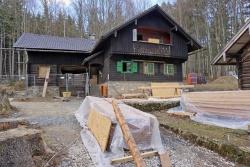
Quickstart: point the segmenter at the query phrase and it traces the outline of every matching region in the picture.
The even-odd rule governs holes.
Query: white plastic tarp
[[[206,124],[235,129],[247,129],[249,124],[250,124],[250,115],[248,117],[237,116],[237,112],[235,111],[235,114],[232,115],[232,111],[234,111],[233,109],[227,109],[226,108],[224,112],[222,112],[218,109],[217,108],[212,106],[212,111],[214,112],[207,112],[206,108],[202,107],[197,103],[193,103],[191,99],[189,97],[187,92],[187,94],[183,93],[181,97],[180,104],[180,108],[175,108],[180,110],[185,111],[196,113],[195,115],[191,117],[191,119],[197,122],[203,123]],[[197,92],[197,94],[199,93],[203,93],[204,95],[209,94],[214,94],[216,97],[216,94],[220,95],[222,93],[218,92]],[[249,115],[250,113],[250,108],[246,108],[242,110],[244,110],[244,113],[249,112]],[[222,92],[225,93],[235,93],[232,91],[228,91],[226,92]],[[170,112],[177,112],[172,109],[171,108]],[[224,105],[223,102],[222,103],[223,105],[227,106],[226,101]],[[237,92],[241,94],[241,91]],[[227,112],[231,110],[231,113]],[[223,101],[225,99],[220,99]],[[215,105],[217,104],[215,101]],[[240,111],[241,110],[237,111],[240,112]]]
[[[116,120],[112,105],[112,99],[108,99],[95,97],[87,96],[79,108],[75,113],[76,117],[83,129],[81,133],[82,140],[96,166],[110,166],[111,159],[118,158],[124,156],[124,148],[128,148],[124,141],[122,132],[119,125]],[[137,146],[140,150],[144,150],[153,149],[160,153],[164,153],[165,151],[161,140],[158,121],[155,116],[141,111],[125,104],[119,101],[118,105],[122,112],[127,124],[131,127],[130,130],[133,136],[147,136],[143,138],[148,140],[138,140],[135,138]],[[111,119],[112,123],[116,123],[113,137],[110,146],[110,151],[102,152],[96,140],[92,134],[88,129],[86,123],[87,125],[88,116],[91,110],[92,109],[98,112]]]

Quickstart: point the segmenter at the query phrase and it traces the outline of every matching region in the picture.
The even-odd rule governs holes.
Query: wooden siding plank
[[[96,139],[100,147],[103,152],[106,150],[109,138],[109,134],[111,129],[112,122],[111,121],[108,117],[106,117],[100,113],[96,111],[92,108],[91,112],[90,113],[88,118],[87,125],[90,129],[90,130]]]

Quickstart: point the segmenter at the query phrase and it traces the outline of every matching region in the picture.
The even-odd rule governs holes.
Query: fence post
[[[68,75],[67,72],[65,78],[66,76],[66,92],[68,92]]]
[[[26,91],[26,95],[28,95],[28,74],[26,74],[25,83]]]
[[[33,94],[36,94],[36,79],[34,74],[33,77]]]
[[[85,86],[85,96],[88,96],[89,94],[89,77],[88,73],[86,73]]]

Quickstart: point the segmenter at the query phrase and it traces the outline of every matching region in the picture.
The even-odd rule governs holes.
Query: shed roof
[[[95,40],[89,39],[77,38],[61,37],[55,36],[43,35],[28,33],[23,33],[19,39],[17,40],[13,46],[15,48],[21,48],[29,50],[29,49],[33,49],[38,50],[36,49],[47,50],[66,51],[85,52],[91,52],[96,42]]]
[[[250,42],[250,18],[246,23],[235,35],[226,45],[217,56],[213,59],[212,64],[215,65],[235,65],[236,63],[235,57],[237,57],[246,44]]]

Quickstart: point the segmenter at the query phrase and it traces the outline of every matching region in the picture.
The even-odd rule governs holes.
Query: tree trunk
[[[11,106],[8,98],[7,93],[5,89],[0,89],[0,115],[3,115],[9,113],[11,110]]]

